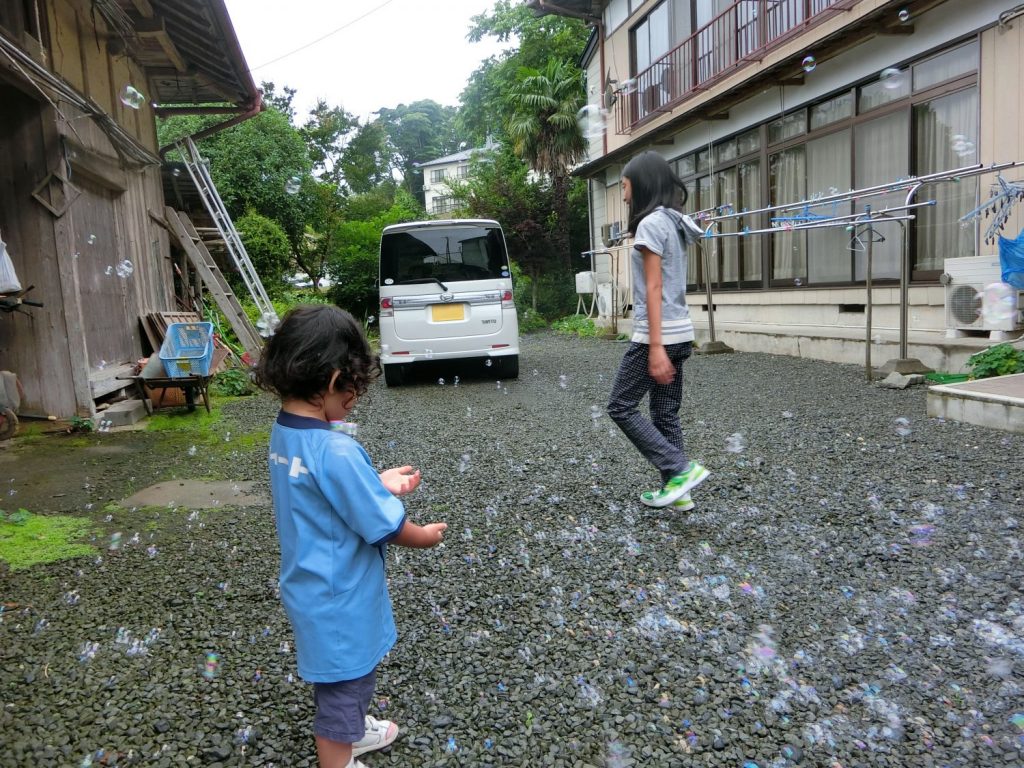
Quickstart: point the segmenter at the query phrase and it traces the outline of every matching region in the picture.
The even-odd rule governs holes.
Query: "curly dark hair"
[[[371,350],[360,325],[349,312],[332,305],[303,305],[294,308],[287,313],[268,342],[255,369],[255,381],[258,386],[285,399],[298,399],[311,402],[326,391],[334,371],[340,371],[334,391],[354,391],[359,397],[365,393],[369,385],[380,373],[378,357]]]

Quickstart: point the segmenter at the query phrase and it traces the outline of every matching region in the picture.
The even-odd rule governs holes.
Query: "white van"
[[[399,386],[415,363],[462,359],[478,361],[481,368],[496,378],[517,378],[519,366],[518,322],[512,292],[512,279],[505,241],[500,225],[494,220],[465,219],[412,222],[385,227],[381,236],[379,284],[380,301],[379,320],[382,365],[387,386]]]

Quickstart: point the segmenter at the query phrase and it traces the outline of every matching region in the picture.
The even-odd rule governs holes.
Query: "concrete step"
[[[130,399],[116,402],[103,411],[97,414],[97,421],[104,420],[110,422],[109,426],[115,427],[132,425],[145,418],[147,414],[146,406],[141,399]]]
[[[1009,375],[953,384],[933,386],[929,388],[926,407],[929,416],[969,423],[1009,432],[1024,433],[1024,374]]]

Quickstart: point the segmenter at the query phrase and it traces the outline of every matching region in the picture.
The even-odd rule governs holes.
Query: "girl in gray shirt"
[[[633,289],[634,333],[616,375],[607,411],[626,436],[661,473],[661,489],[640,493],[640,501],[650,507],[669,507],[682,511],[694,508],[689,492],[710,475],[703,466],[686,458],[679,416],[682,393],[682,365],[691,354],[694,332],[685,298],[687,261],[683,243],[692,242],[699,229],[680,209],[686,198],[686,188],[662,156],[649,150],[631,159],[622,172],[623,199],[629,208],[629,230],[635,235],[630,261]],[[650,420],[640,413],[637,407],[645,395],[650,395]]]

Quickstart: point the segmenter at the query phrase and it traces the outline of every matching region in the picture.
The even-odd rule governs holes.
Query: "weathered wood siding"
[[[168,235],[149,214],[162,218],[163,195],[158,166],[129,167],[122,163],[112,143],[95,122],[61,100],[55,108],[23,82],[12,88],[0,83],[0,232],[11,248],[22,284],[36,284],[33,297],[46,303],[44,309],[30,309],[31,315],[0,316],[0,368],[15,370],[27,390],[20,413],[31,416],[93,414],[94,399],[124,387],[117,379],[144,351],[138,316],[150,312],[174,309],[174,286]],[[48,40],[44,40],[48,68],[98,104],[155,156],[158,148],[153,114],[148,102],[136,111],[120,101],[121,90],[129,84],[146,94],[149,86],[140,67],[108,42],[116,40],[87,0],[60,0],[46,4]],[[74,200],[65,211],[52,212],[31,197],[33,190],[50,172],[59,172],[73,187]],[[117,274],[118,264],[131,261],[132,274],[124,279]]]
[[[46,175],[48,166],[44,127],[39,103],[14,88],[0,85],[0,164],[0,235],[6,243],[22,286],[36,285],[29,298],[45,302],[45,308],[29,308],[26,313],[0,314],[0,368],[16,371],[25,386],[25,398],[20,411],[25,414],[68,413],[65,409],[75,403],[74,385],[69,373],[72,366],[65,314],[60,290],[61,278],[58,261],[55,257],[57,236],[52,215],[31,197],[33,190]]]

